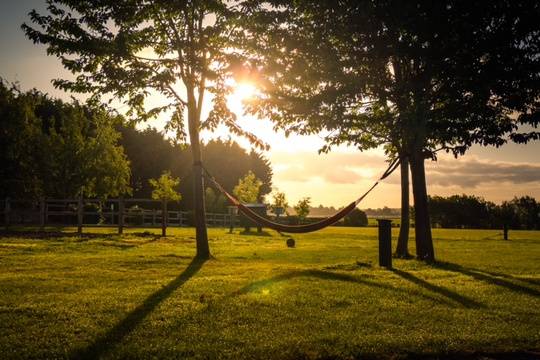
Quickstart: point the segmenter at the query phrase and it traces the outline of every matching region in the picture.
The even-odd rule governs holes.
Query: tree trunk
[[[421,149],[416,149],[411,155],[410,164],[412,179],[413,192],[415,211],[415,226],[416,250],[417,258],[423,260],[431,262],[435,260],[431,229],[428,208],[426,183],[424,162],[425,160]]]
[[[398,240],[395,256],[399,258],[409,258],[408,246],[410,223],[409,196],[409,159],[404,155],[401,159],[400,172],[401,170],[401,221]]]
[[[199,135],[199,120],[197,116],[197,110],[192,108],[190,109],[188,104],[188,116],[190,140],[193,162],[193,184],[194,206],[194,213],[196,232],[196,257],[200,259],[210,259],[210,254],[207,232],[206,223],[203,174],[202,167],[202,159]],[[189,103],[193,104],[194,102],[188,93],[190,99]]]

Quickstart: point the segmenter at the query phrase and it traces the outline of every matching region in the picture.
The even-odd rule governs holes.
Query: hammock
[[[390,164],[383,174],[368,190],[357,199],[335,214],[329,217],[314,223],[303,225],[287,225],[274,222],[258,214],[246,206],[224,189],[202,164],[199,164],[205,172],[206,176],[223,195],[247,217],[259,225],[273,229],[280,232],[295,233],[305,233],[317,231],[334,224],[351,212],[378,184],[392,173],[399,165],[399,158],[395,158]]]

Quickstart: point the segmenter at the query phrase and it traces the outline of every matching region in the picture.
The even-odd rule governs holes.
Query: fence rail
[[[118,227],[118,232],[122,233],[124,228],[151,227],[162,228],[162,234],[165,235],[167,227],[184,227],[192,225],[192,213],[185,211],[169,210],[167,201],[144,199],[109,199],[102,201],[95,199],[80,199],[43,199],[38,201],[30,200],[16,200],[8,199],[0,200],[0,221],[6,229],[13,225],[36,225],[42,228],[46,226],[77,226],[78,232],[82,232],[83,227]],[[239,222],[238,216],[233,214],[215,213],[206,213],[206,220],[207,226],[214,227],[231,227],[238,226]]]

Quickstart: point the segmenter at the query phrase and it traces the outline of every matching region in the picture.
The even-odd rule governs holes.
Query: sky
[[[339,207],[348,204],[369,188],[387,166],[381,150],[362,152],[350,147],[338,147],[328,154],[319,155],[318,150],[324,143],[322,137],[316,136],[305,137],[293,136],[286,138],[283,133],[274,133],[270,121],[243,116],[239,93],[230,99],[229,103],[238,114],[240,126],[251,131],[270,144],[271,149],[263,154],[271,161],[274,174],[273,183],[276,188],[286,193],[289,203],[294,203],[304,197],[310,197],[314,206],[322,205]],[[500,148],[473,146],[466,155],[456,159],[450,155],[441,155],[437,162],[426,161],[428,194],[445,196],[460,194],[476,195],[497,203],[511,199],[515,196],[530,195],[540,200],[540,141],[525,145],[507,144]],[[27,14],[31,9],[44,10],[44,0],[19,0],[15,1],[0,1],[0,77],[9,82],[18,82],[23,90],[36,88],[53,96],[67,100],[71,96],[80,97],[54,88],[50,81],[55,78],[71,78],[71,74],[64,69],[57,58],[46,55],[46,47],[33,43],[25,37],[19,25],[29,21]],[[396,171],[373,191],[364,201],[360,208],[400,207],[399,171]],[[203,138],[207,140],[215,136],[229,137],[223,129],[219,129],[217,134],[204,133]],[[163,127],[164,119],[157,119],[143,126],[153,126],[159,129]],[[232,137],[245,147],[249,148],[247,141]]]

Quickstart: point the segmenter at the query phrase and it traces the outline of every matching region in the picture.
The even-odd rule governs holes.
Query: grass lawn
[[[525,358],[540,358],[540,232],[510,231],[511,241],[503,241],[497,231],[434,229],[436,255],[440,263],[431,266],[412,260],[394,260],[394,271],[377,267],[377,228],[330,228],[313,234],[294,236],[298,247],[292,249],[285,246],[285,238],[274,232],[257,235],[228,234],[226,229],[210,229],[211,247],[215,259],[203,263],[191,261],[194,254],[194,229],[169,229],[170,237],[161,238],[151,232],[129,231],[122,236],[114,234],[114,229],[91,229],[92,233],[81,238],[68,232],[40,236],[29,232],[0,237],[0,358],[277,358],[403,358],[420,356],[450,356]]]

